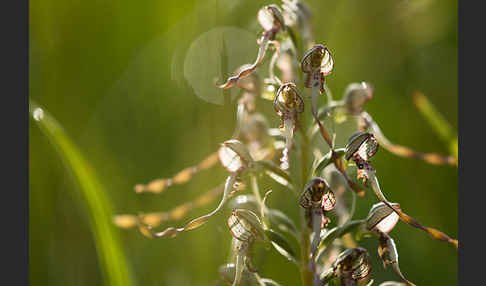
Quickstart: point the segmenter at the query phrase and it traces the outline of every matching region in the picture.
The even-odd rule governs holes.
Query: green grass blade
[[[29,113],[42,131],[49,139],[49,140],[58,152],[66,167],[71,173],[79,185],[85,204],[89,213],[89,221],[92,231],[99,261],[102,270],[104,281],[104,285],[117,286],[130,286],[135,284],[131,274],[131,270],[125,256],[120,243],[117,230],[112,223],[112,217],[113,213],[111,204],[94,172],[79,150],[64,131],[62,127],[46,110],[42,109],[34,102],[30,99],[29,106]]]
[[[449,151],[451,155],[458,159],[458,141],[456,132],[453,132],[449,124],[428,99],[426,96],[419,92],[413,94],[413,98],[415,105],[420,112],[426,119],[432,127],[433,129],[449,147]]]

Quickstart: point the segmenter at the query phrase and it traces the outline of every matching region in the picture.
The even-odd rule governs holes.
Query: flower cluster
[[[401,280],[408,285],[413,285],[401,272],[398,266],[398,253],[395,243],[389,234],[400,220],[427,233],[433,238],[458,246],[458,242],[438,230],[423,226],[403,211],[399,203],[391,203],[385,197],[376,177],[377,171],[371,165],[371,158],[375,156],[380,146],[397,155],[422,159],[429,163],[454,165],[448,157],[430,153],[424,154],[403,146],[392,144],[383,134],[377,124],[364,109],[364,105],[373,97],[373,87],[366,82],[349,84],[341,100],[334,100],[326,84],[327,78],[334,69],[334,61],[330,47],[313,42],[310,21],[310,9],[300,0],[283,0],[283,5],[266,5],[258,11],[257,18],[262,30],[258,42],[259,48],[254,64],[244,64],[218,88],[238,88],[242,91],[236,107],[237,122],[232,137],[221,144],[218,150],[196,165],[185,169],[171,178],[157,179],[145,185],[139,184],[134,188],[137,193],[161,193],[173,184],[183,184],[200,172],[211,168],[219,162],[228,172],[227,179],[218,186],[192,201],[165,212],[115,216],[115,223],[122,228],[136,227],[147,237],[173,237],[202,226],[227,205],[233,210],[227,221],[228,231],[232,240],[230,261],[220,267],[221,280],[233,285],[281,285],[272,279],[264,278],[252,260],[255,245],[262,244],[274,249],[299,268],[303,285],[325,285],[332,282],[342,285],[355,285],[359,281],[370,279],[372,272],[368,249],[357,246],[363,238],[376,237],[379,242],[378,252],[385,266],[390,264]],[[278,191],[291,192],[295,195],[295,207],[300,209],[300,224],[282,211],[267,206],[269,191],[262,196],[260,189],[262,175],[278,183]],[[213,211],[190,221],[183,228],[168,227],[158,233],[155,228],[170,221],[183,218],[189,210],[209,203],[222,194],[221,200]],[[336,129],[325,127],[353,117],[360,119],[346,146],[335,146]],[[352,219],[357,198],[364,195],[370,187],[380,201],[372,206],[367,217],[360,219]],[[264,65],[267,50],[274,50],[265,78],[258,72]],[[262,114],[259,106],[272,103],[275,114]],[[272,127],[268,123],[267,116],[279,117],[282,125]],[[400,285],[395,282],[386,282],[380,285]],[[240,194],[251,188],[252,194]],[[357,180],[352,179],[355,168]],[[326,144],[323,150],[320,139]],[[322,103],[324,94],[327,103]],[[296,246],[289,241],[297,241]]]

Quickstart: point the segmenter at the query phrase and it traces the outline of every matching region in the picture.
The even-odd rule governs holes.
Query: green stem
[[[301,232],[301,264],[300,268],[302,283],[303,286],[311,286],[313,281],[313,274],[308,268],[310,256],[310,243],[309,239],[310,235],[310,231],[307,226],[307,222],[305,213],[305,209],[300,208]],[[307,134],[306,129],[307,125],[303,124],[299,124],[299,130],[302,136],[301,149],[301,190],[303,190],[306,183],[309,172],[308,155],[309,157],[309,139],[306,134]],[[301,122],[306,122],[305,113],[303,113],[301,117]]]

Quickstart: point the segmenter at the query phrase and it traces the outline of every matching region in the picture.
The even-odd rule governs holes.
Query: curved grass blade
[[[426,119],[429,123],[433,129],[442,139],[448,146],[451,153],[458,160],[458,143],[457,136],[443,116],[438,112],[434,106],[423,93],[417,92],[413,96],[413,100],[416,107]]]
[[[98,257],[105,282],[104,285],[119,286],[127,286],[136,284],[132,276],[130,266],[126,258],[119,240],[118,234],[111,222],[112,214],[112,205],[96,175],[92,168],[82,155],[75,143],[70,139],[56,119],[50,115],[47,111],[38,106],[34,101],[29,100],[29,112],[41,130],[47,137],[58,153],[67,168],[77,182],[89,214],[89,221],[93,235]]]

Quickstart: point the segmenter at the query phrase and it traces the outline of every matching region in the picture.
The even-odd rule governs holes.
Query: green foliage
[[[118,234],[112,223],[113,212],[111,203],[90,164],[85,160],[80,151],[64,131],[62,126],[44,109],[31,100],[29,103],[29,108],[30,114],[39,127],[48,138],[54,148],[56,149],[66,168],[74,178],[82,194],[83,201],[78,202],[84,204],[79,207],[86,207],[92,232],[96,247],[101,268],[104,275],[104,284],[114,286],[130,286],[135,285],[131,272],[130,264],[126,259]]]

